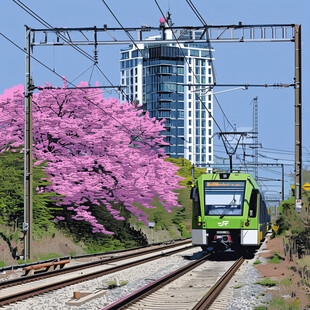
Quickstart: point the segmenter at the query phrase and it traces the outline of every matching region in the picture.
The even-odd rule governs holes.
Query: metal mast
[[[258,97],[255,97],[253,100],[253,130],[255,133],[253,137],[253,141],[254,143],[253,148],[253,152],[254,158],[253,156],[254,172],[254,178],[257,182],[258,178],[258,146],[259,148],[258,143]]]
[[[31,259],[32,253],[32,187],[32,183],[33,178],[32,173],[32,163],[33,159],[32,154],[33,134],[32,125],[32,82],[30,74],[30,68],[31,52],[30,37],[31,29],[25,26],[25,90],[25,117],[24,140],[24,220],[23,224],[24,240],[24,260]]]
[[[301,25],[295,25],[295,198],[296,200],[295,204],[295,208],[296,212],[301,212],[302,186],[302,109],[301,76]]]

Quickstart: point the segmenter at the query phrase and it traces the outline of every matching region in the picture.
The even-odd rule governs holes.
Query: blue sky
[[[244,24],[302,24],[302,30],[303,134],[304,158],[304,165],[310,166],[310,145],[308,116],[310,111],[309,103],[309,60],[306,56],[309,52],[310,22],[306,15],[310,8],[309,0],[289,0],[238,0],[198,1],[192,0],[208,24],[236,24],[240,21]],[[294,89],[265,89],[251,88],[247,90],[239,90],[216,95],[231,123],[235,124],[239,128],[252,127],[252,99],[258,95],[259,107],[259,142],[266,148],[285,150],[292,153],[267,153],[267,150],[260,150],[260,154],[277,159],[281,162],[293,164],[294,140]],[[216,79],[217,83],[294,83],[294,43],[261,43],[237,44],[213,44],[214,50]],[[56,27],[102,26],[106,24],[110,27],[118,27],[117,23],[100,0],[82,1],[78,0],[54,1],[27,0],[22,1],[47,22]],[[33,55],[72,81],[91,65],[90,61],[71,48],[53,47],[39,47],[34,49]],[[148,0],[112,1],[107,2],[121,23],[126,27],[144,25],[157,26],[161,15],[154,1]],[[0,31],[20,46],[24,47],[24,24],[34,28],[44,28],[11,0],[1,0]],[[24,83],[24,54],[0,36],[1,48],[0,66],[2,73],[0,77],[0,93],[14,85]],[[165,13],[170,8],[174,25],[200,25],[199,21],[184,0],[162,0],[158,2]],[[119,85],[119,47],[99,47],[99,66],[115,85]],[[41,85],[46,81],[61,86],[61,80],[38,64],[32,63],[32,73],[35,85]],[[224,129],[231,129],[223,122],[223,116],[215,102],[215,117]],[[216,139],[214,151],[217,156],[224,157],[221,141]],[[96,79],[102,84],[107,84],[98,71],[94,71],[91,81],[92,85]],[[89,80],[91,71],[89,70],[77,80]],[[275,160],[261,157],[260,162],[276,162]],[[263,172],[270,177],[279,178],[279,175]],[[286,173],[293,172],[293,166],[287,166]],[[93,47],[87,47],[86,51],[93,55]],[[289,183],[287,181],[286,189],[287,195]],[[108,97],[116,93],[107,93]],[[275,191],[279,192],[278,188],[274,187]]]

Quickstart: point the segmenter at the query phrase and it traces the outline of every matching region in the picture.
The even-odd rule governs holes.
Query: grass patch
[[[60,257],[64,256],[57,253],[48,253],[46,254],[38,254],[35,256],[38,261],[43,260],[48,260],[54,258]]]
[[[29,263],[32,263],[32,260],[26,259],[26,263],[23,259],[19,259],[17,262],[19,266],[20,265],[27,263],[25,264]]]
[[[290,286],[292,283],[290,278],[288,278],[281,280],[281,282],[280,283],[285,286]]]
[[[310,255],[308,255],[304,256],[302,259],[298,259],[296,262],[298,266],[302,268],[306,266],[310,266]]]
[[[244,286],[243,284],[241,285],[237,285],[232,288],[237,289],[238,289]]]
[[[119,286],[123,286],[129,283],[127,282],[129,281],[123,281],[121,282],[120,282]]]
[[[70,257],[76,256],[76,251],[70,251],[69,255],[72,256]]]
[[[116,279],[112,280],[114,281],[110,281],[106,284],[108,285],[108,289],[112,289],[117,287],[118,286],[117,283]]]
[[[7,266],[6,265],[4,261],[0,261],[0,268]]]
[[[269,309],[265,306],[258,306],[254,307],[254,310],[264,310]]]
[[[259,260],[257,260],[252,264],[254,265],[261,264],[263,262]]]
[[[279,285],[278,284],[278,282],[270,279],[271,278],[264,278],[263,280],[257,281],[253,284],[259,284],[263,286],[271,287]]]
[[[280,263],[282,258],[277,254],[275,254],[269,261],[268,259],[268,263],[273,263],[277,264]]]

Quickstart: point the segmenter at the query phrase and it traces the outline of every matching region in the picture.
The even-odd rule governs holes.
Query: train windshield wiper
[[[235,196],[235,192],[232,200],[229,204],[225,206],[223,213],[220,215],[220,219],[222,219],[226,214],[229,210],[230,208],[230,206],[235,205],[236,201]]]

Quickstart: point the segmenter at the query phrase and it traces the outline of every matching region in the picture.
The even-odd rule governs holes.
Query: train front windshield
[[[204,185],[205,195],[205,215],[214,216],[218,216],[222,217],[227,216],[241,216],[243,212],[243,206],[245,187],[245,181],[205,181],[205,187]]]

